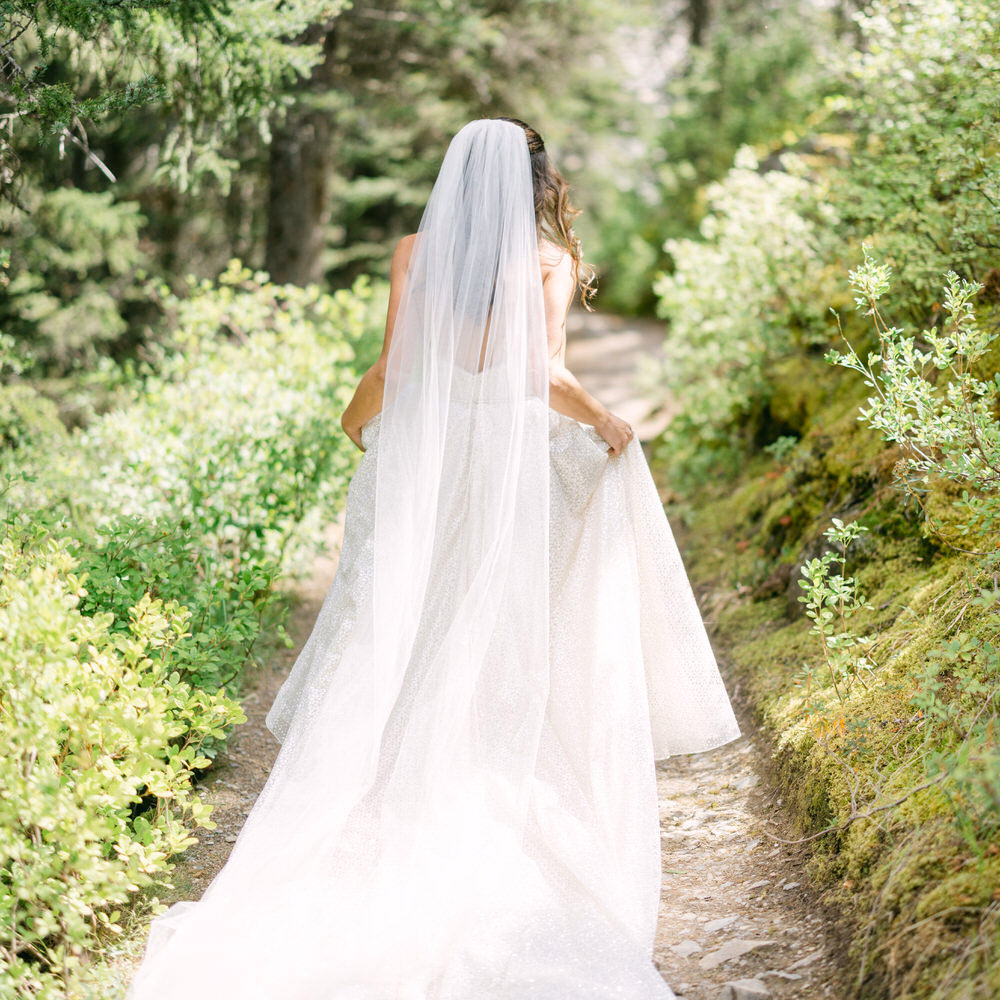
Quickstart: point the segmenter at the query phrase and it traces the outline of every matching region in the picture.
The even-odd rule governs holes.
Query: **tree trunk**
[[[710,0],[688,0],[686,12],[689,28],[689,40],[691,45],[698,46],[703,44],[709,20],[710,10]]]
[[[331,160],[331,129],[330,111],[313,105],[312,96],[325,90],[332,83],[335,61],[332,24],[311,27],[302,38],[306,44],[323,40],[323,58],[304,85],[298,100],[281,123],[273,126],[269,160],[269,187],[265,267],[275,282],[304,285],[321,279],[322,257],[331,210],[329,195]]]

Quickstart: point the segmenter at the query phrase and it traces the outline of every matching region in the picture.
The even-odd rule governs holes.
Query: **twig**
[[[876,814],[890,810],[901,804],[913,795],[939,783],[947,776],[945,772],[935,778],[913,788],[897,800],[872,808],[865,812],[853,814],[841,823],[832,825],[806,837],[790,840],[778,837],[763,830],[764,835],[775,842],[792,846],[810,842],[828,833],[847,829],[851,825],[857,820],[874,818]]]
[[[74,124],[84,137],[82,141],[67,128],[63,128],[60,134],[63,140],[68,138],[78,146],[83,151],[85,155],[110,181],[115,182],[117,179],[111,170],[92,152],[86,139],[86,133],[80,120],[75,117]]]

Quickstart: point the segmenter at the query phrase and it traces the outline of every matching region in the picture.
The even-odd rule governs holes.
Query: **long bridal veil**
[[[465,126],[448,149],[415,242],[390,347],[378,448],[372,599],[362,610],[328,686],[302,683],[294,706],[276,706],[268,720],[284,745],[224,869],[196,904],[177,904],[156,921],[131,997],[347,998],[444,995],[487,996],[509,958],[495,936],[501,914],[525,906],[544,885],[520,850],[548,686],[548,467],[547,360],[530,165],[523,130],[508,122],[478,121]]]
[[[653,756],[710,749],[739,735],[700,619],[638,445],[613,461],[591,431],[548,410],[548,362],[530,161],[523,129],[504,120],[467,124],[447,151],[415,241],[390,345],[382,414],[364,429],[368,449],[350,490],[344,564],[312,636],[267,717],[282,750],[226,864],[198,902],[177,903],[154,921],[145,958],[129,992],[130,1000],[566,1000],[570,998],[671,998],[650,959],[659,885],[659,847]]]

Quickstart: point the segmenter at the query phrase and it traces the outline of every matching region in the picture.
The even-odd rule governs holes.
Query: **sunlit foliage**
[[[210,822],[192,787],[242,713],[234,699],[266,623],[273,623],[278,581],[302,546],[343,501],[355,451],[336,423],[363,360],[370,356],[384,300],[365,282],[330,297],[315,287],[276,286],[234,261],[217,282],[193,282],[184,296],[163,295],[170,326],[162,356],[135,386],[135,399],[72,433],[58,425],[17,441],[4,454],[6,519],[0,576],[0,706],[6,748],[0,761],[0,953],[4,958],[0,992],[56,998],[71,994],[80,961],[119,933],[119,910],[141,889],[167,885],[173,855],[191,843],[190,825]],[[0,388],[0,402],[21,387]]]

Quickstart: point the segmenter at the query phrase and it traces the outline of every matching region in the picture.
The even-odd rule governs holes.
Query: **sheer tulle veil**
[[[390,347],[378,445],[372,593],[327,685],[291,677],[267,718],[283,749],[224,867],[198,903],[178,903],[154,922],[147,954],[129,997],[422,997],[419,984],[440,976],[458,939],[481,942],[488,963],[497,908],[526,906],[530,894],[520,848],[548,688],[548,373],[541,284],[529,157],[523,129],[506,121],[480,120],[463,127],[448,148],[416,237]],[[259,960],[275,948],[337,956],[317,982],[316,964]]]
[[[388,354],[383,410],[361,430],[367,449],[350,487],[341,564],[316,626],[266,718],[282,749],[225,865],[197,903],[179,902],[157,919],[128,1000],[669,1000],[673,995],[651,960],[660,884],[660,840],[654,759],[716,747],[740,735],[686,574],[638,442],[614,459],[596,431],[549,409],[547,342],[530,162],[525,132],[510,121],[482,120],[463,127],[447,150],[412,249]]]

